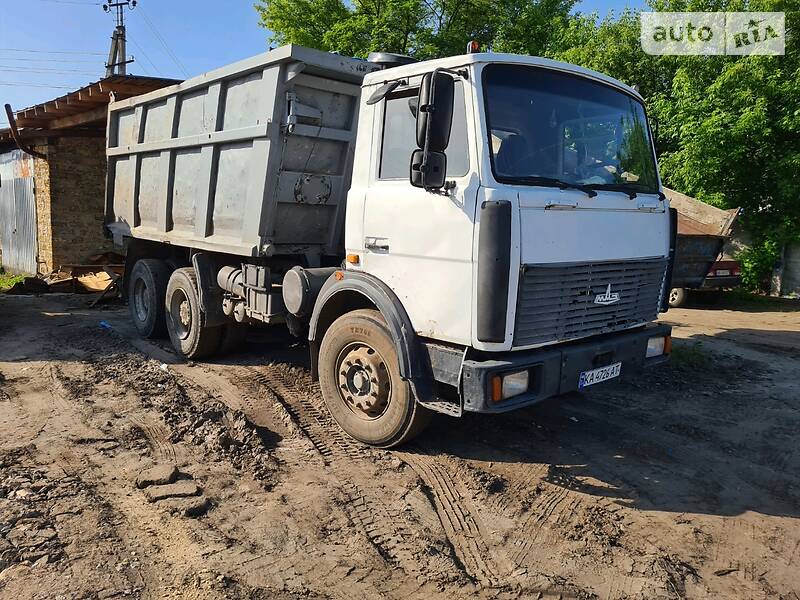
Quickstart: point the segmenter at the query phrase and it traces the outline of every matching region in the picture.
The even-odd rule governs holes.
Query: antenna
[[[106,77],[110,77],[114,75],[126,75],[126,65],[134,62],[134,56],[127,60],[126,49],[126,31],[124,21],[124,8],[127,7],[132,10],[137,4],[137,0],[120,0],[115,2],[110,2],[102,5],[104,12],[110,12],[114,8],[116,12],[116,25],[111,40],[112,40],[106,65]]]

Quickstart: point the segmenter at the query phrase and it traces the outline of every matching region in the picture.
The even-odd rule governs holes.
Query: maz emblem
[[[620,294],[616,292],[611,293],[611,284],[608,284],[607,288],[605,292],[596,296],[594,300],[594,304],[605,305],[610,305],[619,302],[620,298]]]

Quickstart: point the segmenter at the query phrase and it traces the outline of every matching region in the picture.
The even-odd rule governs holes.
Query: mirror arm
[[[441,67],[436,69],[435,68],[435,72],[443,72],[468,80],[469,78],[467,69],[461,69],[455,70]]]

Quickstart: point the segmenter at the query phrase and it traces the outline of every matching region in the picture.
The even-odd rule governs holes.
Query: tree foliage
[[[477,40],[485,47],[492,47],[498,51],[545,54],[554,31],[567,25],[569,12],[578,0],[423,0],[356,0],[352,2],[341,0],[260,0],[256,5],[263,26],[271,32],[270,42],[277,44],[294,43],[364,58],[370,51],[378,50],[408,54],[422,59],[463,53],[468,41]]]
[[[796,37],[800,6],[799,0],[650,0],[651,11],[786,11],[787,49],[786,56],[649,56],[641,50],[638,12],[628,10],[603,18],[574,12],[575,0],[257,0],[261,24],[271,32],[270,42],[280,44],[290,42],[364,58],[370,51],[383,50],[427,58],[460,54],[471,38],[494,51],[538,55],[559,59],[603,72],[639,88],[659,126],[658,154],[664,184],[723,208],[743,207],[743,219],[756,243],[749,255],[742,257],[746,281],[755,286],[767,278],[784,242],[800,239],[800,101],[800,65]]]

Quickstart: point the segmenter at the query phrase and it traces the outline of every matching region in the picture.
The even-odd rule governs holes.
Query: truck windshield
[[[655,162],[643,105],[633,97],[601,83],[543,68],[514,65],[489,65],[484,72],[484,83],[487,117],[491,139],[492,165],[496,180],[500,182],[539,185],[566,184],[631,192],[658,193],[658,186]]]

